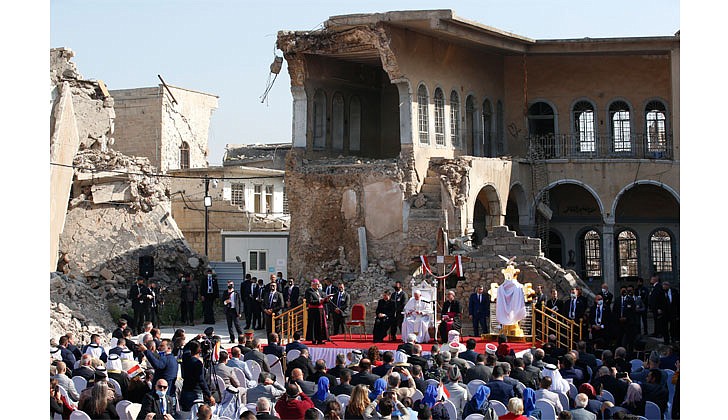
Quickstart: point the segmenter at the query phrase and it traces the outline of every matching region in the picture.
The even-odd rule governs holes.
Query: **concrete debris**
[[[452,159],[432,159],[430,162],[430,169],[434,171],[439,175],[442,182],[449,194],[451,199],[455,206],[461,206],[466,203],[469,193],[469,172],[472,166],[471,159],[459,158]]]

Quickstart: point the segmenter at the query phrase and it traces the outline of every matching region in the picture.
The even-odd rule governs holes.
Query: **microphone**
[[[432,301],[424,300],[422,300],[422,302],[430,304],[428,303],[432,303]]]

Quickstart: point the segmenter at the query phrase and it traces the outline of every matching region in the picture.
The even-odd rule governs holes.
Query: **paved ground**
[[[205,329],[211,326],[214,328],[215,334],[221,337],[223,348],[228,348],[233,346],[233,344],[229,344],[230,339],[226,320],[224,316],[215,317],[216,323],[213,325],[209,324],[197,323],[193,326],[183,325],[165,325],[161,326],[162,338],[171,338],[174,332],[178,328],[183,328],[188,338],[195,336],[197,334],[203,334]],[[255,337],[263,340],[267,345],[267,338],[265,329],[255,330]],[[241,321],[241,328],[245,326],[244,317]],[[233,325],[233,330],[235,333],[235,328]]]

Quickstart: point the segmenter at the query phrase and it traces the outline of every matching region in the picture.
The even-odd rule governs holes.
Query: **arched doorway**
[[[527,204],[525,193],[522,186],[519,184],[514,184],[510,189],[507,201],[504,222],[510,230],[515,232],[520,236],[524,235],[521,227],[521,222],[528,223]]]
[[[554,143],[555,127],[555,113],[553,108],[548,103],[540,101],[532,104],[528,110],[528,123],[529,135],[533,141],[537,141],[543,149],[545,158],[550,158],[554,157],[556,152]]]
[[[474,239],[473,243],[479,245],[482,241],[488,235],[488,231],[492,229],[493,226],[500,225],[501,221],[500,201],[496,191],[493,186],[487,185],[480,190],[477,196],[473,212],[473,221]]]
[[[560,234],[552,229],[549,232],[549,259],[555,263],[560,265],[564,268],[564,258],[563,241]]]

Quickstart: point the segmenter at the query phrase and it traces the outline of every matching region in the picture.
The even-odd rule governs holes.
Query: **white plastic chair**
[[[541,420],[556,420],[556,412],[555,408],[551,402],[545,399],[538,399],[535,403],[535,408],[541,411]]]
[[[245,388],[247,388],[247,379],[242,369],[235,367],[232,368],[233,372],[237,381],[240,385],[240,387]]]
[[[662,420],[661,410],[655,403],[650,401],[645,401],[645,417],[649,420]]]
[[[501,401],[497,400],[490,400],[490,404],[494,409],[496,413],[499,417],[504,415],[508,413],[508,411],[506,407]]]
[[[108,377],[110,378],[107,378],[108,383],[114,388],[116,396],[120,398],[122,397],[122,393],[120,385],[115,379]]]
[[[54,413],[53,420],[63,420],[61,415],[57,413]]]
[[[323,412],[319,410],[320,409],[314,407],[314,411],[315,409],[317,413],[317,419],[320,420],[324,420],[324,416]]]
[[[255,414],[257,414],[257,408],[256,403],[248,403],[245,405],[247,409]]]
[[[473,368],[475,365],[472,361],[468,360],[465,360],[464,362],[468,369]]]
[[[261,366],[257,362],[252,360],[245,361],[246,365],[247,364],[253,378],[256,382],[262,370]]]
[[[285,387],[285,377],[282,365],[283,364],[279,362],[274,364],[269,364],[270,369],[270,373],[274,374],[275,376],[275,382]]]
[[[300,350],[294,349],[292,349],[286,353],[286,358],[289,362],[293,360],[294,360],[300,356]]]
[[[416,389],[413,394],[412,397],[413,402],[417,401],[423,398],[424,396],[421,391]]]
[[[484,419],[484,415],[476,413],[473,413],[464,418],[464,420],[482,420]]]
[[[481,385],[485,385],[485,382],[481,380],[477,379],[474,379],[467,383],[468,393],[471,397],[475,394],[480,387]]]
[[[631,367],[631,372],[635,372],[644,365],[643,361],[639,359],[633,359],[630,361]]]
[[[568,396],[567,396],[561,392],[557,392],[559,399],[563,409],[566,410],[570,410],[571,406],[570,400]]]
[[[572,383],[571,382],[569,386],[569,390],[568,394],[569,400],[575,400],[576,395],[578,394],[578,390],[576,386]]]
[[[533,416],[528,416],[528,420],[539,420],[539,419]]]
[[[343,419],[345,411],[347,405],[348,406],[350,402],[350,395],[345,394],[335,395],[336,400],[338,401],[341,406],[341,416]]]
[[[125,412],[127,415],[129,419],[136,419],[142,407],[143,406],[139,403],[130,403],[126,408]]]
[[[675,390],[675,386],[672,382],[672,378],[675,373],[672,369],[665,369],[664,371],[667,377],[668,397],[668,402],[666,410],[667,412],[666,414],[672,412],[672,407],[674,396]]]
[[[214,375],[215,377],[216,385],[219,389],[221,393],[225,390],[226,386],[224,382],[223,378],[218,375]]]
[[[602,390],[601,394],[602,400],[603,401],[609,401],[613,403],[614,404],[616,404],[615,399],[612,393],[606,390]]]
[[[449,418],[457,420],[458,417],[457,410],[453,402],[449,400],[447,400],[443,402],[443,403]]]
[[[278,361],[278,357],[276,355],[272,354],[266,354],[265,357],[265,359],[268,365],[270,366],[274,363]]]
[[[75,376],[71,378],[77,391],[78,391],[80,395],[80,392],[87,388],[87,380],[83,377],[79,376]]]
[[[432,379],[428,379],[427,378],[426,383],[429,387],[430,384],[437,386],[435,387],[438,387],[440,386],[440,382],[438,380]]]
[[[118,415],[120,420],[134,420],[136,419],[131,419],[127,416],[126,411],[127,408],[131,403],[132,405],[131,401],[125,400],[121,400],[115,406],[117,414]]]
[[[83,411],[79,410],[76,410],[72,411],[69,417],[70,420],[91,420],[91,418]]]

